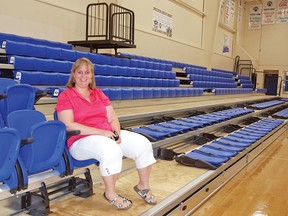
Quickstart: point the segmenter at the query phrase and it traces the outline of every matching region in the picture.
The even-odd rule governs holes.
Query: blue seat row
[[[267,93],[267,89],[263,88],[257,88],[253,91],[260,93]]]
[[[237,75],[237,73],[233,71],[224,70],[222,69],[213,68],[210,70],[215,71],[231,74],[232,73],[235,78]]]
[[[229,109],[221,111],[213,112],[212,113],[199,115],[187,118],[183,118],[175,120],[168,121],[163,123],[153,124],[140,127],[131,129],[133,131],[142,134],[147,137],[152,141],[162,140],[162,139],[174,136],[180,133],[184,133],[193,130],[195,130],[214,124],[234,118],[243,115],[253,112],[254,111],[250,109],[238,108]]]
[[[263,109],[274,106],[285,103],[285,101],[277,100],[273,100],[269,101],[260,103],[256,103],[256,104],[249,105],[249,107],[256,109]]]
[[[236,78],[238,78],[240,80],[250,80],[250,77],[249,76],[241,75],[237,75]]]
[[[272,115],[274,117],[287,119],[288,117],[288,108],[282,110],[278,112],[277,112]]]
[[[237,86],[237,84],[235,83],[216,82],[206,81],[192,81],[190,82],[193,87],[210,88],[236,88]]]
[[[173,79],[167,79],[145,78],[135,77],[113,76],[108,76],[96,75],[95,78],[98,86],[122,86],[131,87],[135,86],[142,87],[178,87],[180,82],[179,80]],[[58,86],[64,86],[67,84],[70,74],[62,73],[56,73],[37,71],[24,71],[14,70],[14,75],[15,79],[20,81],[20,83],[25,84],[35,85]]]
[[[83,53],[87,56],[86,52],[75,51],[75,50],[56,47],[42,45],[19,42],[12,41],[6,40],[8,41],[3,41],[2,44],[1,49],[5,49],[5,53],[8,55],[12,55],[28,57],[32,57],[48,59],[61,60],[70,61],[74,61],[79,58],[83,56]],[[93,58],[89,56],[89,60],[90,58],[92,59]],[[95,54],[91,55],[92,56]]]
[[[192,81],[204,81],[217,82],[234,83],[235,83],[235,80],[232,78],[220,77],[204,75],[192,74],[188,74],[188,76],[191,82]]]
[[[14,74],[15,80],[19,81],[22,84],[27,84],[35,86],[35,85],[54,86],[65,86],[67,83],[70,75],[66,73],[47,72],[37,71],[30,71],[14,70]]]
[[[9,63],[13,65],[15,70],[36,71],[56,72],[65,73],[70,73],[73,63],[74,62],[68,61],[63,61],[51,59],[44,59],[32,57],[14,56],[9,56]],[[110,75],[125,76],[148,77],[157,78],[172,79],[176,79],[176,75],[175,72],[162,70],[147,69],[130,67],[113,66],[105,65],[101,65],[95,64],[95,74],[102,75]]]
[[[215,93],[216,95],[231,94],[243,94],[252,93],[253,91],[253,89],[251,88],[215,88]]]
[[[281,120],[277,120],[265,118],[248,126],[230,134],[226,136],[220,138],[196,149],[177,158],[176,157],[176,161],[182,164],[201,168],[216,169],[228,161],[236,155],[256,142],[275,128],[284,122]]]
[[[10,56],[9,59],[9,63],[14,65],[14,70],[38,71],[48,71],[53,72],[70,73],[73,63],[74,62],[68,61],[62,61],[51,59],[43,59],[32,57],[11,56]]]
[[[195,68],[189,67],[187,68],[186,69],[186,74],[194,74],[208,76],[212,76],[219,77],[228,78],[232,79],[233,78],[233,74],[231,72],[231,74],[223,72],[213,71],[212,71],[205,69],[201,69],[194,67]]]
[[[0,44],[4,43],[2,42],[8,40],[12,41],[21,42],[32,44],[48,46],[60,48],[67,49],[72,49],[72,45],[70,44],[58,42],[42,39],[29,37],[25,36],[16,35],[14,34],[0,33]]]
[[[21,42],[17,42],[8,40],[2,42],[2,47],[5,51],[7,55],[15,55],[29,57],[34,57],[39,58],[60,60],[69,61],[76,61],[78,58],[85,57],[91,60],[95,64],[111,65],[115,65],[125,67],[134,67],[138,68],[168,71],[172,71],[172,65],[163,63],[155,62],[150,62],[134,59],[122,58],[86,52],[69,49],[48,46]]]
[[[254,88],[254,85],[252,84],[241,84],[241,87],[244,88],[252,88],[250,89]]]
[[[115,86],[140,87],[179,87],[179,85],[180,81],[175,79],[166,79],[146,78],[132,77],[112,76],[103,76],[97,75],[96,78],[96,82],[98,86]]]
[[[161,98],[165,98],[184,97],[199,96],[203,95],[203,89],[199,88],[176,88],[170,87],[168,88],[102,88],[103,92],[108,96],[110,100],[129,100],[146,99]],[[45,89],[53,96],[51,97],[58,97],[61,92],[67,88],[49,88]]]
[[[156,62],[160,63],[169,64],[173,66],[173,67],[180,68],[185,69],[183,68],[190,67],[195,67],[203,69],[206,69],[206,67],[195,65],[190,64],[186,63],[173,61],[160,59],[136,55],[135,54],[121,53],[117,53],[121,56],[124,56],[132,59],[136,59],[148,62]]]
[[[176,73],[171,71],[142,68],[136,67],[129,67],[117,66],[103,65],[95,64],[95,74],[98,75],[104,75],[119,76],[136,77],[155,78],[174,79],[176,79]]]
[[[251,80],[246,79],[242,79],[237,81],[240,83],[243,84],[252,84]]]

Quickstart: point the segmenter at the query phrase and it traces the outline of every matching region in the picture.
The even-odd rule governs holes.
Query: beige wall
[[[259,87],[263,87],[264,81],[262,71],[266,70],[269,71],[277,70],[280,77],[278,87],[280,84],[280,80],[285,78],[284,71],[288,71],[288,45],[287,41],[288,31],[288,24],[282,24],[262,25],[260,30],[254,30],[248,29],[249,8],[251,4],[252,5],[260,2],[255,1],[251,1],[245,5],[245,35],[243,45],[245,49],[255,61],[256,68],[260,73],[257,74],[259,79],[257,79]]]
[[[219,68],[227,70],[232,70],[234,65],[234,59],[236,55],[240,55],[241,59],[251,59],[257,70],[279,70],[279,75],[284,74],[281,72],[288,69],[287,55],[288,45],[287,41],[288,29],[288,24],[279,24],[262,26],[260,30],[248,30],[249,4],[256,3],[250,0],[246,5],[245,0],[235,0],[234,17],[229,20],[228,24],[224,22],[225,8],[225,1],[217,0],[147,0],[143,1],[137,0],[113,0],[104,2],[108,3],[113,2],[133,10],[136,15],[136,28],[135,37],[137,49],[118,50],[129,53],[205,66],[208,68]],[[2,32],[22,35],[51,40],[65,42],[72,40],[80,40],[85,39],[85,20],[86,6],[90,3],[96,3],[100,1],[82,0],[20,0],[0,0],[0,24]],[[165,35],[152,31],[152,19],[153,7],[163,10],[173,16],[173,37],[168,37]],[[223,53],[224,37],[228,38],[229,52]]]

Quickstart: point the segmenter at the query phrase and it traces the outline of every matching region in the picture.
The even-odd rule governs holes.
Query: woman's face
[[[87,88],[89,85],[92,79],[92,73],[89,67],[87,67],[87,64],[83,64],[75,70],[74,74],[75,86],[82,88]]]

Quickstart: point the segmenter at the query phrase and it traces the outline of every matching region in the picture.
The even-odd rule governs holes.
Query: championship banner
[[[277,17],[277,23],[288,23],[288,0],[279,0],[278,4]]]
[[[270,24],[275,24],[276,10],[276,1],[274,0],[263,0],[263,6],[262,19],[262,23],[263,25]]]
[[[249,24],[248,28],[251,29],[260,29],[261,27],[261,19],[262,9],[262,5],[251,5],[250,8],[249,20]]]

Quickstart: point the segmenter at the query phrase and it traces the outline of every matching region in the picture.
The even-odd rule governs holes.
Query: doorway
[[[278,73],[276,74],[265,74],[264,79],[264,88],[268,89],[267,90],[267,93],[265,94],[270,95],[277,95],[278,77]]]

